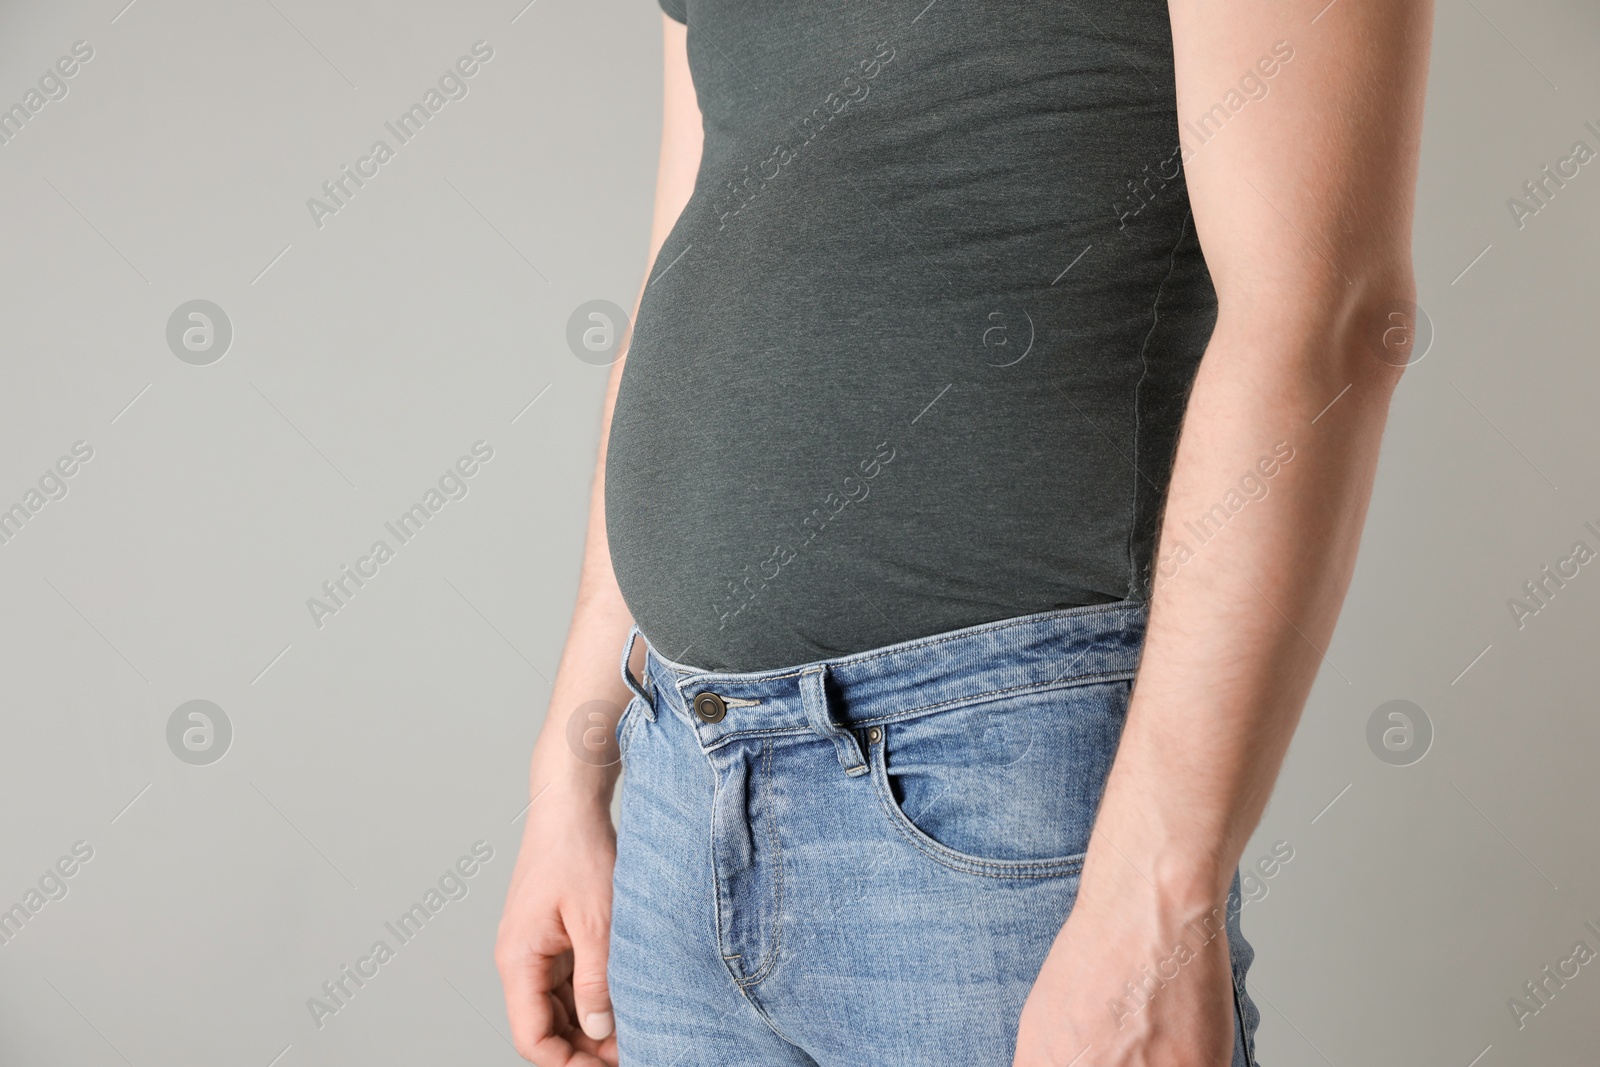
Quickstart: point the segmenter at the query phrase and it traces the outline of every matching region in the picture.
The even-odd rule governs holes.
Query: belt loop
[[[620,665],[621,675],[628,687],[642,700],[647,718],[654,722],[656,717],[655,710],[648,693],[641,684],[635,681],[631,673],[629,662],[636,639],[642,636],[642,632],[637,625],[632,625],[623,648]],[[646,638],[647,657],[646,676],[648,676],[648,660],[649,642]]]
[[[827,668],[821,666],[802,672],[800,682],[802,704],[809,724],[813,730],[833,742],[840,762],[848,776],[857,776],[867,773],[869,769],[857,738],[853,732],[842,729],[833,721],[829,711],[824,682]]]

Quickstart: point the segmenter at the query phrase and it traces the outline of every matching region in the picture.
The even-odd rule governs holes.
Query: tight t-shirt
[[[641,631],[665,657],[713,670],[752,671],[793,666],[1024,614],[1148,597],[1156,529],[1186,396],[1216,316],[1215,294],[1197,241],[1182,173],[1166,0],[660,0],[668,14],[687,24],[687,53],[704,127],[704,150],[692,196],[655,260],[636,321],[609,435],[605,505],[611,557],[622,594]]]

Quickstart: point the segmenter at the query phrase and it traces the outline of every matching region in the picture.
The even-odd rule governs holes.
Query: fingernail
[[[614,1026],[614,1017],[612,1011],[591,1013],[584,1018],[582,1025],[583,1031],[591,1038],[597,1040],[603,1040],[612,1033]]]

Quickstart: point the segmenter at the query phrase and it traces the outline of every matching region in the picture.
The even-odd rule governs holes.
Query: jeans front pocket
[[[1124,722],[1132,680],[1119,677],[986,697],[904,719],[865,726],[874,784],[886,817],[899,834],[929,858],[965,873],[1003,878],[1039,878],[1078,873]]]

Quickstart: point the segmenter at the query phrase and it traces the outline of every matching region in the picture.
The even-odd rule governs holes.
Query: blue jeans
[[[1094,817],[1120,737],[1144,632],[1143,605],[1124,603],[1050,612],[978,626],[827,661],[755,673],[711,673],[670,661],[648,647],[642,681],[632,678],[625,648],[622,674],[636,694],[616,726],[624,767],[608,974],[623,1067],[766,1065],[917,1067],[968,1063],[1010,1067],[1021,1006],[1074,901]],[[1251,1067],[1259,1013],[1244,991],[1245,973],[1254,953],[1239,931],[1239,881],[1236,873],[1225,920],[1235,998],[1233,1067]],[[1156,986],[1130,974],[1123,1011],[1134,1013]]]

